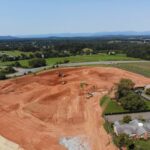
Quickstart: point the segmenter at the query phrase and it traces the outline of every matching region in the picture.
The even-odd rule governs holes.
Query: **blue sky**
[[[23,35],[38,34],[61,33],[75,33],[94,32],[127,31],[150,31],[150,0],[0,0],[0,35]]]

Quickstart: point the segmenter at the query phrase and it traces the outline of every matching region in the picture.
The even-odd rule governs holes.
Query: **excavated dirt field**
[[[130,78],[138,85],[150,84],[150,79],[144,77],[133,73],[114,68],[92,67],[85,67],[81,68],[75,68],[63,69],[46,72],[41,73],[37,75],[31,75],[11,80],[1,81],[0,84],[0,135],[18,144],[26,150],[67,150],[60,142],[60,139],[68,137],[84,137],[89,146],[89,150],[116,150],[116,147],[112,144],[110,136],[105,131],[103,127],[103,120],[101,116],[102,110],[99,105],[99,101],[101,97],[111,91],[116,83],[122,78]],[[61,71],[61,77],[57,74]]]

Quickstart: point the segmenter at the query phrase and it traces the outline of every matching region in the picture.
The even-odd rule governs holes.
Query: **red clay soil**
[[[78,68],[62,69],[58,71],[62,72],[65,76],[59,78],[57,70],[46,72],[36,75],[32,75],[0,82],[0,135],[1,135],[18,144],[26,150],[66,150],[63,146],[59,144],[59,140],[63,137],[84,136],[88,138],[91,146],[91,150],[116,150],[116,147],[112,144],[110,136],[105,131],[103,127],[102,110],[99,105],[99,100],[103,95],[108,93],[121,78],[130,78],[138,85],[150,84],[150,79],[133,73],[114,68],[90,67],[86,67],[82,68]],[[88,92],[93,93],[93,97],[87,98]],[[80,85],[84,83],[84,86]]]

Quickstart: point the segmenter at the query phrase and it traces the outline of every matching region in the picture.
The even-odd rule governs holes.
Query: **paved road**
[[[141,95],[142,97],[149,101],[150,101],[150,96],[145,94],[144,91]]]
[[[121,63],[125,64],[130,63],[137,63],[150,62],[150,61],[99,61],[95,62],[88,62],[74,63],[62,64],[59,66],[66,67],[73,67],[77,66],[92,65],[104,65],[117,64],[121,64],[119,63],[123,64]]]
[[[30,72],[34,73],[37,72],[42,71],[42,70],[50,68],[50,66],[44,66],[46,67],[32,68],[28,68],[30,69],[24,68],[18,68],[14,67],[14,68],[17,72],[12,74],[8,74],[7,77],[21,76],[25,74],[28,74]]]
[[[150,112],[143,112],[139,113],[134,113],[124,114],[110,115],[105,116],[105,119],[109,121],[109,122],[113,122],[122,120],[124,116],[127,116],[128,115],[132,117],[132,119],[137,119],[142,118],[146,120],[150,120]]]
[[[58,66],[63,67],[74,67],[79,66],[94,65],[105,65],[116,64],[125,63],[123,64],[130,63],[137,63],[150,62],[150,61],[98,61],[96,62],[89,62],[73,63],[61,64]],[[29,72],[33,72],[32,73],[44,70],[44,68],[48,69],[49,68],[53,66],[44,66],[46,67],[35,68],[28,69],[24,68],[16,68],[14,69],[18,72],[11,74],[7,75],[7,77],[21,76]]]

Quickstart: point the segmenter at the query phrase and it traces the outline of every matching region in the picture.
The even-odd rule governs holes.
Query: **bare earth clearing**
[[[111,138],[105,131],[103,127],[102,110],[99,105],[99,100],[103,95],[108,93],[121,78],[130,78],[138,85],[150,84],[150,79],[144,77],[133,73],[114,68],[90,67],[86,67],[82,68],[77,68],[63,69],[60,71],[64,73],[64,78],[58,77],[57,70],[42,73],[36,76],[32,75],[12,80],[2,81],[0,83],[0,135],[18,144],[26,150],[66,150],[67,147],[70,150],[76,150],[74,145],[71,149],[69,144],[77,141],[81,150],[116,150],[116,147],[111,142]],[[87,99],[87,93],[92,93],[94,96]],[[79,140],[82,138],[84,144],[82,145]],[[67,84],[62,84],[63,82]]]

